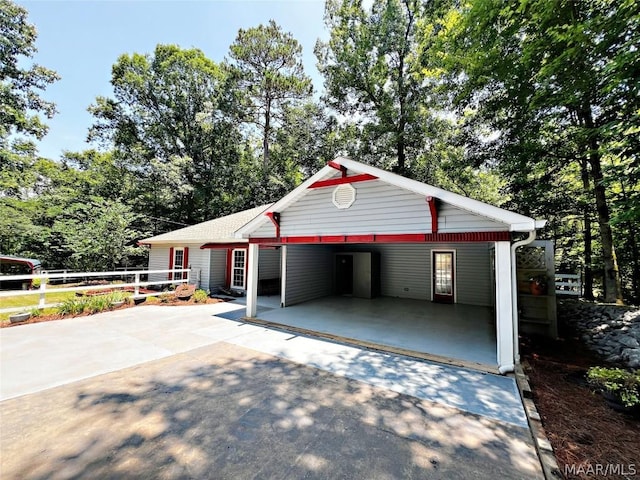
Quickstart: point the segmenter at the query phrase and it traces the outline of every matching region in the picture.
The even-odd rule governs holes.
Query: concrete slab
[[[226,479],[247,478],[310,479],[319,478],[381,479],[402,478],[492,479],[499,478],[538,479],[544,478],[527,429],[330,374],[327,372],[226,343],[217,343],[122,370],[0,402],[0,468],[3,478],[55,479],[70,478],[215,478]],[[268,344],[281,335],[270,331]]]
[[[256,317],[263,320],[344,337],[358,339],[384,345],[487,365],[497,365],[497,355],[495,321],[491,308],[460,304],[448,305],[418,300],[383,297],[372,299],[330,296],[283,308],[276,308],[271,299],[258,298],[259,307]],[[232,303],[244,303],[242,298]],[[235,316],[230,318],[236,319],[241,317]]]

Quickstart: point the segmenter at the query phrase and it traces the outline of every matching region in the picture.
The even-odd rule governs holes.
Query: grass
[[[27,312],[38,306],[39,300],[39,295],[26,295],[18,294],[18,295],[0,298],[0,309],[19,307],[25,307],[23,311]],[[51,288],[49,293],[45,293],[46,304],[63,302],[71,298],[75,298],[75,292],[55,292],[55,288]],[[9,316],[15,313],[4,313],[0,314],[0,322],[4,322],[9,320]],[[54,309],[47,309],[42,312],[43,314],[54,313]]]

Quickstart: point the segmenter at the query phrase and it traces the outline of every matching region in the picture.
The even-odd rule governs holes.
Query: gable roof
[[[141,240],[137,243],[150,245],[159,244],[218,243],[236,243],[239,241],[234,236],[234,232],[248,222],[268,209],[273,204],[267,204],[243,211],[165,233]]]
[[[546,220],[538,220],[476,200],[383,170],[343,157],[338,157],[323,168],[269,208],[269,211],[281,212],[307,194],[310,186],[316,182],[334,177],[341,173],[335,168],[344,167],[352,174],[370,174],[389,184],[407,190],[426,197],[432,197],[473,214],[499,222],[508,226],[509,231],[518,232],[530,232],[542,227],[546,224]],[[236,238],[249,238],[253,232],[270,220],[266,215],[258,215],[236,232]]]

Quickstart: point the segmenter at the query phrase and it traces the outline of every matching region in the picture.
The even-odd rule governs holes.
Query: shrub
[[[173,299],[174,298],[174,294],[169,292],[164,292],[159,295],[158,296],[158,300],[162,303],[167,303]]]
[[[32,318],[36,318],[41,316],[42,311],[39,308],[35,307],[37,308],[32,308],[30,311],[30,315]]]
[[[69,298],[62,303],[57,309],[57,312],[62,315],[74,315],[78,314],[83,313],[86,306],[87,306],[87,302],[86,298]]]
[[[208,297],[208,292],[205,291],[201,289],[199,289],[194,292],[193,297],[194,301],[197,303],[204,303],[207,301]]]
[[[632,372],[619,368],[591,367],[587,373],[587,377],[590,383],[596,387],[608,392],[620,400],[625,407],[632,407],[640,405],[640,370]]]
[[[86,309],[92,314],[98,313],[108,309],[111,305],[111,294],[106,295],[101,295],[90,297],[86,303]]]

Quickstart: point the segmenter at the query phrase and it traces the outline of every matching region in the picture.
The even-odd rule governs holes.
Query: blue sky
[[[212,0],[190,1],[145,1],[141,0],[115,1],[94,1],[16,0],[29,11],[29,22],[35,25],[38,31],[36,62],[59,73],[61,80],[49,86],[43,96],[57,105],[58,114],[48,122],[50,132],[38,145],[40,155],[57,160],[63,150],[78,151],[91,147],[84,141],[93,119],[86,109],[98,95],[109,96],[113,93],[110,85],[111,67],[122,53],[151,53],[157,44],[177,44],[184,48],[198,47],[211,59],[219,62],[226,56],[239,28],[250,28],[273,19],[286,31],[290,32],[302,45],[305,70],[312,77],[316,91],[322,88],[322,80],[317,70],[313,49],[317,38],[328,38],[323,22],[324,0],[254,1],[245,0],[227,1]]]

